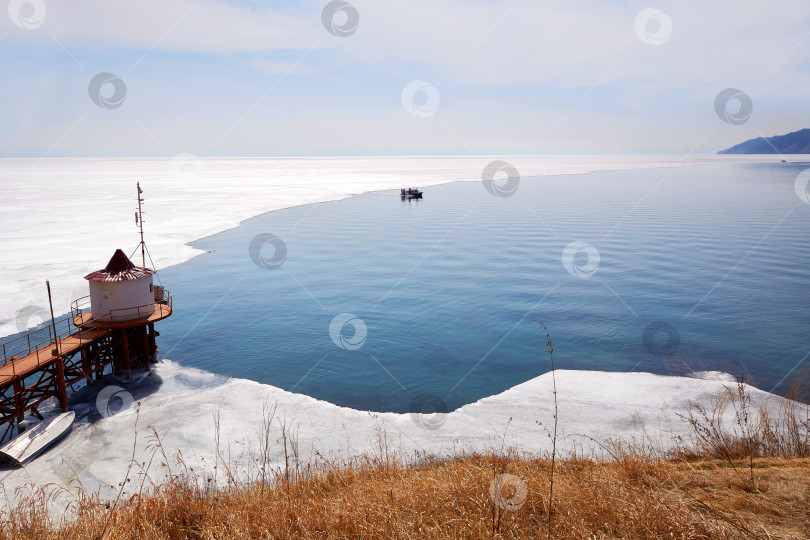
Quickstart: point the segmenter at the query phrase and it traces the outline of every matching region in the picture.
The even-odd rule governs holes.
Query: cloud
[[[429,70],[444,79],[475,85],[543,85],[566,88],[630,79],[649,79],[674,88],[706,85],[705,76],[712,84],[727,85],[733,80],[755,83],[775,67],[783,72],[810,59],[810,40],[789,54],[807,35],[810,24],[810,4],[797,0],[786,0],[777,7],[757,0],[692,3],[661,3],[674,24],[671,39],[661,46],[648,45],[637,36],[634,29],[635,17],[644,6],[598,0],[576,0],[564,2],[497,2],[485,3],[453,1],[439,3],[415,0],[396,4],[373,2],[359,4],[363,24],[361,36],[378,55],[407,72]],[[363,56],[361,44],[355,44],[358,56]]]
[[[403,77],[447,80],[462,84],[495,86],[530,85],[571,88],[631,79],[655,81],[670,88],[736,84],[763,85],[765,89],[784,92],[785,85],[760,80],[772,71],[784,74],[810,59],[810,47],[799,46],[810,25],[810,4],[803,0],[781,0],[779,7],[756,0],[685,3],[663,2],[660,7],[673,21],[672,37],[663,46],[651,46],[639,39],[634,28],[635,18],[644,6],[600,0],[576,0],[544,3],[504,0],[485,3],[465,0],[390,2],[355,0],[361,21],[357,32],[347,39],[330,36],[321,25],[320,12],[325,2],[307,1],[293,5],[274,3],[275,9],[220,3],[209,0],[143,1],[102,0],[75,0],[69,4],[50,2],[43,31],[51,33],[70,50],[89,51],[98,54],[119,49],[223,55],[246,52],[270,54],[315,49],[330,54],[330,62],[296,68],[300,72],[355,70],[359,65],[391,71]],[[254,67],[269,74],[284,74],[288,59],[266,58],[249,62]],[[30,39],[34,33],[12,28],[8,39]]]
[[[540,141],[537,151],[662,151],[688,151],[712,129],[716,131],[696,150],[712,152],[742,139],[804,128],[799,114],[810,88],[810,4],[804,0],[781,0],[777,6],[756,0],[719,0],[708,3],[665,1],[654,4],[672,20],[672,35],[660,45],[645,43],[636,33],[635,18],[650,3],[598,0],[510,1],[455,0],[431,1],[350,0],[360,13],[359,29],[349,37],[337,37],[324,30],[320,16],[325,0],[259,2],[75,0],[68,4],[50,0],[46,20],[40,29],[23,30],[2,16],[0,49],[8,57],[0,97],[15,105],[0,113],[0,140],[7,152],[55,146],[54,152],[158,153],[326,154],[470,152],[522,152]],[[117,115],[94,106],[87,98],[87,82],[98,71],[114,72],[127,82],[127,100]],[[714,96],[727,87],[741,88],[754,100],[754,116],[742,127],[723,125],[713,111]],[[426,80],[437,88],[442,100],[434,117],[413,119],[402,108],[400,93],[413,80]],[[59,139],[83,113],[87,119],[64,139]]]
[[[157,0],[73,0],[69,2],[48,2],[47,18],[40,31],[51,33],[70,49],[92,50],[98,52],[120,49],[190,52],[216,54],[245,51],[308,49],[322,37],[316,25],[309,21],[306,13],[295,16],[281,13],[266,8],[256,9],[219,3],[208,0],[176,0],[169,2]],[[10,39],[30,39],[33,33],[10,32]]]
[[[293,75],[316,76],[318,75],[317,71],[312,68],[302,66],[300,62],[279,60],[272,60],[261,58],[253,58],[245,63],[255,68],[265,74],[282,76]]]

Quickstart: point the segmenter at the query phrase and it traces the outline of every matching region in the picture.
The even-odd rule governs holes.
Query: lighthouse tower
[[[136,266],[121,249],[117,249],[105,267],[85,276],[89,283],[89,296],[74,302],[72,308],[74,325],[81,329],[107,330],[112,338],[114,371],[130,379],[133,365],[139,365],[145,370],[150,370],[152,364],[157,362],[156,332],[153,324],[172,315],[172,303],[171,294],[161,286],[153,283],[156,271],[146,266],[146,248],[143,240],[142,191],[138,185],[138,208],[136,212],[136,223],[140,229],[141,240],[140,244],[143,266]]]
[[[113,359],[113,368],[116,373],[130,379],[133,366],[139,366],[148,372],[157,360],[156,332],[153,324],[172,315],[171,294],[162,287],[153,285],[154,269],[135,266],[119,248],[104,268],[84,276],[89,282],[90,296],[75,302],[73,323],[76,327],[84,329],[108,329],[112,335],[115,352]],[[86,309],[88,298],[90,309]]]
[[[91,310],[95,319],[102,321],[128,321],[150,316],[155,311],[153,277],[155,271],[149,268],[137,267],[131,262],[122,250],[117,249],[105,268],[88,274],[85,278],[89,283]]]

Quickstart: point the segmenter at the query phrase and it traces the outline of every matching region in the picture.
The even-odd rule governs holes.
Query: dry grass
[[[755,457],[810,457],[810,407],[801,403],[809,403],[807,392],[796,384],[788,395],[789,399],[781,401],[778,411],[774,411],[765,406],[753,407],[751,396],[744,383],[740,382],[728,388],[714,399],[711,407],[693,403],[690,413],[683,418],[692,426],[696,442],[696,449],[699,454],[729,461],[736,459],[749,459]]]
[[[18,508],[0,528],[0,538],[86,539],[93,538],[526,538],[546,537],[549,460],[473,455],[446,462],[409,467],[396,462],[357,462],[335,469],[313,471],[296,480],[216,493],[199,489],[193,483],[177,479],[144,498],[131,497],[112,513],[104,505],[85,500],[75,520],[58,528],[52,524],[40,503]],[[592,538],[766,538],[807,539],[810,533],[810,459],[755,459],[760,489],[752,492],[725,461],[687,462],[658,461],[624,454],[619,460],[607,462],[570,459],[556,463],[553,538]],[[502,510],[493,500],[490,487],[497,474],[513,474],[524,481],[527,491],[523,505],[510,485],[504,486],[502,507],[515,495],[515,510]]]
[[[609,459],[557,458],[553,470],[552,460],[508,452],[456,456],[453,460],[407,463],[390,456],[381,440],[379,453],[343,463],[302,464],[298,458],[294,429],[280,421],[286,465],[271,472],[269,453],[275,409],[266,408],[264,418],[265,435],[256,451],[256,466],[247,478],[237,478],[223,459],[217,465],[228,486],[217,489],[214,482],[203,481],[178,457],[169,460],[156,433],[151,437],[152,458],[169,470],[171,481],[148,490],[131,484],[147,485],[137,474],[122,483],[130,493],[109,504],[86,494],[74,504],[74,518],[57,522],[47,509],[54,493],[42,490],[6,515],[0,523],[0,539],[181,538],[472,538],[644,539],[657,538],[697,539],[714,538],[809,539],[810,533],[810,413],[806,405],[788,404],[776,414],[764,408],[754,409],[743,385],[737,385],[718,397],[712,407],[694,406],[686,419],[694,430],[694,439],[663,450],[628,442],[609,442],[602,447]],[[552,470],[554,487],[550,504]]]

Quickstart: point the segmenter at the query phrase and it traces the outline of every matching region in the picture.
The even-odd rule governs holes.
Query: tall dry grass
[[[685,419],[692,427],[692,439],[679,439],[674,447],[656,447],[628,441],[609,441],[603,445],[607,459],[571,454],[562,457],[525,455],[509,449],[491,453],[458,455],[452,459],[406,462],[390,453],[383,438],[374,453],[341,462],[321,460],[305,463],[298,457],[296,429],[272,407],[264,408],[262,436],[252,450],[253,461],[246,472],[233,469],[228,455],[218,455],[214,477],[204,476],[185,463],[182,454],[168,455],[157,432],[149,437],[150,461],[160,465],[168,481],[153,483],[146,473],[150,468],[135,461],[113,502],[80,490],[71,506],[71,518],[63,521],[48,510],[59,490],[40,489],[2,517],[0,538],[59,539],[118,538],[404,538],[534,538],[547,535],[562,539],[635,539],[639,538],[718,539],[761,538],[810,539],[810,410],[799,402],[787,403],[776,412],[766,407],[753,408],[747,386],[740,384],[725,391],[709,406],[694,405]],[[277,467],[270,462],[270,448],[280,431],[285,463]]]
[[[781,400],[776,411],[766,403],[756,407],[752,405],[752,397],[743,381],[739,381],[736,385],[728,387],[714,399],[710,407],[693,403],[688,414],[682,417],[692,428],[694,435],[694,448],[701,455],[729,461],[759,457],[810,457],[810,408],[806,384],[796,383],[788,394],[787,399]]]
[[[46,511],[43,500],[31,500],[16,509],[0,527],[0,538],[84,539],[95,538],[527,538],[545,536],[550,510],[545,495],[549,488],[550,461],[509,455],[470,455],[447,462],[410,466],[397,462],[354,461],[309,472],[288,483],[280,475],[273,484],[212,491],[179,476],[142,497],[130,497],[113,510],[92,497],[80,503],[75,519],[59,526]],[[807,494],[810,490],[810,460],[756,460],[761,480],[770,487],[757,493],[735,488],[734,473],[721,462],[682,463],[650,460],[626,454],[618,462],[566,459],[557,462],[553,531],[553,538],[684,538],[808,538]],[[499,498],[491,496],[497,470],[518,477],[526,487],[524,500],[515,485],[507,487]]]

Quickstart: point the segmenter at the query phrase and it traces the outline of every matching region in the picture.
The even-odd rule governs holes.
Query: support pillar
[[[146,371],[151,371],[151,354],[146,326],[145,325],[138,328],[139,337],[141,342],[140,346],[141,350],[139,356],[142,365]]]
[[[96,345],[93,352],[93,357],[95,361],[95,380],[100,381],[103,376],[103,358],[105,343],[103,342]],[[109,347],[109,341],[106,345]]]
[[[157,353],[158,351],[156,343],[156,334],[155,332],[154,323],[148,323],[149,334],[149,347],[150,361],[153,363],[157,363],[158,357]]]
[[[103,377],[105,356],[108,355],[113,347],[113,340],[111,336],[103,341],[99,342],[94,345],[93,356],[95,363],[95,375],[96,381],[100,381]]]
[[[125,378],[127,381],[131,380],[131,368],[129,352],[129,348],[126,329],[119,330],[121,345],[121,349]]]
[[[88,384],[91,380],[92,372],[92,368],[89,356],[92,349],[90,345],[88,345],[81,348],[80,352],[81,356],[81,364],[84,375],[88,380]]]
[[[67,412],[68,410],[67,390],[66,389],[64,367],[64,361],[62,357],[56,359],[55,368],[55,373],[57,396],[60,406],[61,412]]]
[[[17,410],[16,415],[18,426],[18,434],[19,432],[19,424],[24,418],[24,386],[23,381],[19,378],[15,378],[13,383],[14,397],[15,406]]]

